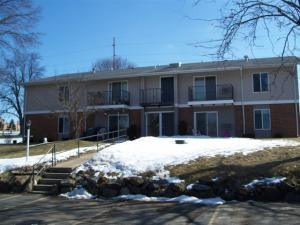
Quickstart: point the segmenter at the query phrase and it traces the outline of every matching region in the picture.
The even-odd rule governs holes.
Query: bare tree
[[[291,54],[300,49],[297,49],[297,36],[299,35],[300,17],[300,0],[233,0],[227,2],[221,10],[221,18],[215,20],[218,21],[223,33],[219,43],[217,53],[218,57],[223,58],[225,54],[229,52],[235,40],[239,38],[247,40],[251,47],[257,45],[259,33],[263,32],[269,40],[274,49],[279,49],[282,56],[286,54]],[[193,3],[198,4],[202,1],[198,0]]]
[[[33,28],[39,19],[40,9],[39,7],[35,7],[31,0],[0,0],[0,50],[14,49],[19,46],[23,47],[31,44],[37,43],[38,34],[32,31]]]
[[[5,60],[5,67],[2,72],[2,82],[0,86],[0,100],[2,104],[2,108],[5,113],[15,116],[19,119],[21,127],[21,133],[23,130],[22,128],[23,124],[23,115],[24,93],[24,89],[22,85],[25,82],[36,79],[41,77],[44,71],[44,67],[40,65],[40,56],[36,53],[29,53],[25,52],[15,51],[13,58]]]
[[[135,66],[134,64],[128,61],[128,60],[121,57],[116,57],[115,60],[115,62],[113,62],[113,59],[108,58],[100,59],[95,62],[92,67],[92,70],[96,72],[109,71],[115,70],[124,69],[134,68]]]
[[[85,98],[84,98],[86,90],[85,85],[81,78],[76,79],[65,82],[64,81],[58,82],[59,98],[60,105],[65,113],[65,116],[69,119],[70,137],[73,138],[79,138],[81,133],[85,127],[85,118],[87,115],[87,104]]]

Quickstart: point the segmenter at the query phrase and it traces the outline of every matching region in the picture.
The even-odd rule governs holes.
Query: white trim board
[[[297,103],[300,101],[296,100],[263,100],[261,101],[250,101],[238,102],[234,102],[234,105],[258,105],[275,104],[286,104]]]

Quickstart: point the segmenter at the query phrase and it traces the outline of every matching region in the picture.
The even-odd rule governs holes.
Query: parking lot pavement
[[[300,218],[300,204],[275,203],[261,203],[255,202],[233,203],[217,206],[202,206],[194,204],[165,203],[151,202],[125,201],[101,200],[71,200],[60,197],[26,194],[13,195],[9,194],[0,194],[0,224],[32,225],[49,224],[148,224],[185,224],[218,225],[253,224],[258,225],[270,224],[275,225],[284,224],[293,225],[299,224]]]

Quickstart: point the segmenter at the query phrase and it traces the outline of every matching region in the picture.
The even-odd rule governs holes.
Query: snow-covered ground
[[[96,171],[103,173],[108,177],[112,174],[117,174],[121,177],[133,176],[146,171],[153,171],[164,175],[168,174],[164,169],[165,166],[186,163],[199,157],[210,157],[218,155],[228,156],[237,153],[241,153],[245,155],[260,150],[283,146],[293,146],[300,145],[299,142],[283,139],[275,139],[264,140],[241,138],[210,138],[188,137],[175,137],[170,138],[164,137],[160,138],[154,137],[143,137],[133,141],[127,141],[123,143],[116,144],[105,149],[100,152],[89,161],[78,168],[77,171],[91,168]],[[185,144],[176,144],[174,140],[184,140]]]
[[[176,197],[172,198],[160,197],[148,197],[144,195],[139,194],[137,195],[123,195],[113,198],[117,200],[124,199],[134,200],[145,201],[168,202],[189,203],[191,203],[205,205],[218,205],[223,204],[226,202],[224,200],[218,197],[212,198],[200,199],[193,196],[189,196],[183,195]],[[62,194],[59,196],[65,197],[71,199],[94,199],[95,197],[93,196],[83,188],[82,187],[78,187],[73,190],[73,191]]]
[[[31,166],[39,162],[41,163],[44,162],[48,162],[50,163],[52,159],[52,154],[50,153],[51,154],[43,155],[29,156],[28,161],[26,161],[26,157],[15,158],[5,159],[0,159],[0,173],[10,170],[25,166]],[[78,148],[63,152],[58,152],[56,156],[57,161],[60,161],[65,160],[69,158],[78,154]],[[83,147],[79,149],[79,152],[82,153],[94,150],[96,150],[96,146],[91,146],[93,147]],[[24,150],[24,156],[26,153],[24,148]]]

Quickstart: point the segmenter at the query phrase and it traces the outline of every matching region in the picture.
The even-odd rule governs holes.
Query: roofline
[[[204,62],[202,63],[223,63],[238,62],[240,61],[241,65],[239,66],[228,66],[224,65],[210,68],[209,66],[206,68],[192,69],[178,70],[175,67],[174,70],[162,71],[161,72],[157,71],[159,68],[168,67],[168,65],[163,65],[158,68],[154,67],[138,67],[135,69],[152,68],[154,70],[144,71],[139,72],[141,73],[131,74],[127,72],[131,69],[122,70],[118,70],[119,75],[114,77],[114,79],[131,78],[151,76],[173,75],[194,73],[201,72],[210,72],[227,71],[231,71],[243,69],[264,68],[271,68],[278,67],[279,63],[273,62],[275,63],[263,63],[258,61],[265,59],[275,59],[280,57],[275,57],[273,58],[268,58],[250,59],[253,60],[257,60],[258,62],[256,65],[243,65],[244,61],[240,60],[234,60],[216,61]],[[97,73],[89,72],[76,73],[64,74],[56,76],[50,77],[49,76],[50,80],[47,80],[47,77],[44,79],[27,82],[22,85],[27,86],[32,86],[44,84],[51,84],[55,83],[59,81],[64,82],[71,81],[78,78],[81,74],[84,81],[101,80],[105,80],[112,79],[111,75],[115,71],[110,71],[108,72],[103,72],[104,73],[108,73],[103,76],[96,76],[97,74],[101,74],[102,72]],[[290,58],[294,58],[296,62],[284,62],[284,66],[292,66],[297,65],[300,61],[298,57],[294,56],[283,57],[286,59]],[[85,76],[90,75],[94,74],[96,75],[93,77],[87,77]],[[186,65],[198,64],[196,63],[187,63]]]

